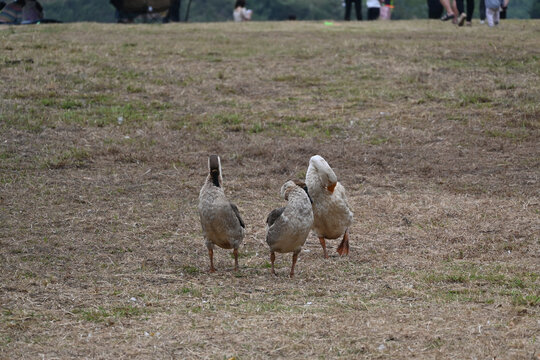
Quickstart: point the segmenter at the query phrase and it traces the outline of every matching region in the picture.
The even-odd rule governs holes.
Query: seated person
[[[41,5],[38,1],[32,0],[25,0],[26,2],[22,10],[22,24],[28,24],[35,23],[43,19],[44,15],[43,13],[43,9]]]
[[[247,21],[251,20],[252,10],[250,10],[246,9],[246,4],[245,0],[237,0],[235,4],[235,7],[233,13],[233,17],[235,22],[238,22]]]
[[[16,0],[4,6],[4,8],[0,11],[0,24],[20,24],[22,20],[22,14],[23,8],[25,4],[25,0]]]

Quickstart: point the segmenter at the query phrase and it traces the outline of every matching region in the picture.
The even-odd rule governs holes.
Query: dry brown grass
[[[436,20],[339,24],[328,28],[319,23],[184,24],[123,26],[96,24],[74,24],[0,28],[0,210],[0,358],[222,358],[253,359],[280,358],[371,358],[538,359],[540,355],[540,241],[539,172],[540,82],[539,21],[506,21],[497,29],[477,26],[457,29]],[[264,242],[264,218],[271,209],[281,204],[278,189],[287,178],[304,176],[310,155],[323,154],[346,186],[355,215],[350,257],[335,256],[336,242],[329,242],[331,258],[325,261],[316,237],[310,236],[298,262],[296,279],[287,278],[290,256],[277,258],[279,278],[270,277],[267,247]],[[227,195],[239,206],[248,226],[238,274],[232,271],[233,259],[225,250],[216,250],[217,274],[211,274],[196,212],[197,197],[206,173],[206,155],[221,154]]]

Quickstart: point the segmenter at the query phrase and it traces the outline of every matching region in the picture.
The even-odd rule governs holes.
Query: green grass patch
[[[79,108],[83,107],[83,103],[81,101],[74,99],[67,99],[63,101],[62,101],[60,107],[61,105],[61,108],[66,110]]]
[[[87,165],[90,158],[90,154],[83,148],[74,147],[66,151],[65,151],[59,155],[53,157],[45,160],[44,166],[50,169],[58,169],[70,167],[83,167]]]
[[[84,320],[88,322],[101,323],[111,319],[137,318],[149,312],[150,311],[146,308],[137,307],[129,305],[123,306],[116,306],[108,308],[103,306],[100,306],[94,309],[75,309],[71,312],[77,315]]]
[[[191,275],[195,275],[199,273],[200,271],[197,267],[193,266],[184,266],[183,269],[184,272]]]
[[[515,132],[517,131],[505,130],[489,129],[487,130],[486,131],[486,135],[493,138],[503,138],[512,140],[516,141],[520,141],[523,140],[529,136],[527,131],[521,131]]]
[[[540,295],[538,294],[514,294],[512,298],[512,303],[517,306],[528,306],[533,307],[540,306]]]

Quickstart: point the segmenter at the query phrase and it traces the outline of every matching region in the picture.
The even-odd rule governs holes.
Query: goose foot
[[[239,270],[238,261],[238,249],[235,248],[233,251],[235,262],[235,264],[234,271],[238,271]]]
[[[344,234],[342,241],[339,246],[338,245],[337,251],[340,256],[347,255],[349,254],[349,244],[348,233],[348,229],[347,229]]]
[[[294,276],[294,271],[295,265],[297,261],[298,257],[298,253],[295,252],[293,255],[292,260],[292,265],[290,274],[290,278],[293,278]]]
[[[209,271],[210,273],[214,273],[216,271],[214,267],[213,258],[213,249],[211,248],[209,248],[208,251],[210,262],[210,267]]]
[[[323,254],[325,259],[326,258],[327,260],[328,256],[326,246],[325,240],[324,237],[319,237],[319,240],[321,245],[323,249]]]
[[[274,268],[275,256],[275,252],[271,252],[270,258],[271,262],[271,271],[273,275],[277,277],[277,275]]]

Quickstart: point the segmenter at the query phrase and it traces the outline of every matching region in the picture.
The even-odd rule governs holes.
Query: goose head
[[[289,180],[282,186],[280,192],[282,197],[287,201],[288,201],[289,195],[292,190],[298,187],[302,188],[306,193],[310,201],[310,203],[313,203],[308,191],[307,185],[303,182],[299,180]]]
[[[210,155],[208,159],[208,162],[209,174],[213,184],[217,187],[221,187],[222,181],[223,181],[222,176],[220,157],[217,155]]]
[[[310,169],[312,169],[316,177],[318,177],[321,186],[331,193],[333,193],[335,188],[337,184],[337,177],[333,170],[328,164],[324,158],[319,155],[315,155],[310,158],[308,173],[310,172]]]
[[[280,191],[281,197],[287,201],[288,201],[288,198],[291,191],[297,187],[297,185],[292,180],[288,180],[281,188]]]

